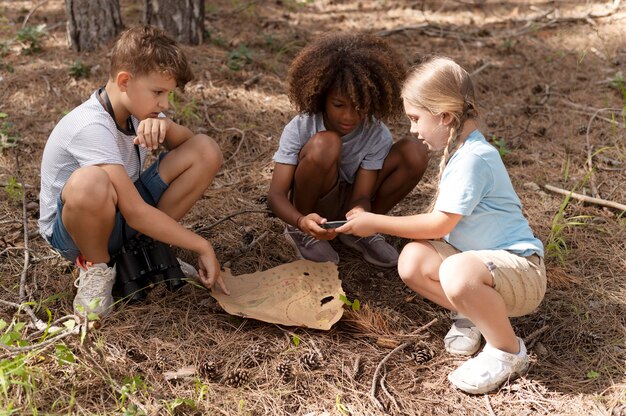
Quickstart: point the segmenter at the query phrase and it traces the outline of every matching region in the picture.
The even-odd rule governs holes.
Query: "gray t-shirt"
[[[351,184],[354,182],[357,170],[361,168],[368,170],[380,170],[387,155],[393,143],[390,131],[383,123],[374,119],[367,123],[363,122],[354,130],[341,138],[342,142],[342,158],[340,166],[340,176],[342,180]],[[299,153],[308,140],[317,133],[326,130],[322,113],[312,115],[301,114],[293,118],[285,127],[280,139],[279,147],[273,157],[274,162],[297,166]]]
[[[40,209],[39,227],[41,235],[47,239],[52,235],[53,224],[57,213],[57,199],[70,175],[79,168],[92,165],[109,164],[123,165],[133,182],[138,179],[139,171],[146,159],[146,150],[140,147],[140,163],[133,143],[134,136],[120,131],[115,122],[99,101],[95,91],[90,98],[63,117],[50,134],[43,153],[41,168]],[[140,121],[132,116],[133,126],[136,130]]]

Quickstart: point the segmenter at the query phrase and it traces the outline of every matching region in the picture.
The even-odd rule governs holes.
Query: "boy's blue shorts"
[[[169,185],[165,183],[160,176],[158,171],[159,163],[168,152],[164,152],[159,155],[157,160],[144,171],[140,174],[140,179],[134,182],[135,186],[145,202],[152,206],[156,206],[164,192],[167,190]],[[56,251],[57,251],[66,259],[73,261],[79,256],[80,252],[64,225],[62,219],[63,202],[60,193],[57,200],[57,213],[53,227],[53,232],[48,241]],[[118,211],[116,213],[115,224],[108,242],[108,250],[111,254],[116,252],[122,247],[124,240],[122,229],[122,224],[124,225],[126,238],[128,239],[137,234],[137,231],[129,227],[127,223],[123,220],[122,214]]]

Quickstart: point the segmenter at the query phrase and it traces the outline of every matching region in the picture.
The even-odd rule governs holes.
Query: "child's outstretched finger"
[[[226,286],[226,285],[220,273],[217,278],[217,283],[222,291],[227,295],[230,295],[230,292]]]

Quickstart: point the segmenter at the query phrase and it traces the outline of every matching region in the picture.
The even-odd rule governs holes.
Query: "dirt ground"
[[[204,131],[219,142],[226,161],[214,183],[183,223],[212,241],[220,262],[229,264],[235,274],[267,269],[296,259],[283,237],[283,223],[267,215],[266,198],[274,155],[282,127],[295,114],[286,95],[285,73],[292,57],[304,44],[325,32],[365,30],[382,35],[411,62],[428,53],[451,56],[473,73],[486,134],[500,150],[533,229],[546,245],[549,287],[544,301],[535,313],[511,320],[518,334],[526,339],[532,361],[527,375],[486,396],[468,396],[452,388],[445,377],[461,362],[444,351],[442,340],[450,324],[447,312],[406,289],[395,271],[374,268],[337,243],[341,259],[339,271],[347,297],[361,301],[361,311],[347,313],[329,332],[278,326],[227,315],[204,289],[189,284],[177,294],[156,287],[145,303],[118,306],[100,327],[83,338],[72,335],[31,350],[1,352],[0,358],[0,414],[381,415],[626,415],[626,224],[621,209],[573,200],[544,188],[548,185],[622,204],[626,203],[626,7],[618,1],[520,1],[278,0],[268,1],[216,0],[208,2],[205,44],[187,49],[197,78],[174,98],[170,116],[197,131]],[[79,54],[67,49],[63,1],[37,1],[0,0],[0,184],[0,317],[5,323],[30,322],[27,314],[15,308],[21,290],[39,319],[53,321],[72,313],[73,267],[54,253],[37,233],[40,156],[54,123],[106,81],[108,49]],[[422,182],[392,213],[400,216],[425,210],[435,190],[437,154]],[[4,345],[33,345],[51,337],[26,327],[0,325]],[[141,2],[121,0],[123,21],[128,26],[141,22]],[[16,39],[26,17],[26,28],[45,24],[45,32],[32,41]],[[408,120],[389,125],[396,140],[408,136]],[[191,368],[189,377],[169,379],[167,372]],[[371,399],[373,382],[382,409]],[[86,72],[77,59],[90,69],[89,76],[75,77]],[[399,249],[408,241],[391,238]],[[193,254],[181,252],[181,257],[193,262]]]

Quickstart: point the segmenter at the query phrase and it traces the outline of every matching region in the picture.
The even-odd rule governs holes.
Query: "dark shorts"
[[[152,206],[156,206],[164,192],[167,190],[169,185],[165,183],[160,176],[158,171],[159,163],[168,152],[164,152],[159,155],[157,160],[144,171],[141,173],[140,180],[135,181],[135,186],[145,202]],[[52,247],[68,260],[73,261],[79,256],[80,252],[64,225],[62,219],[63,202],[60,193],[57,200],[57,213],[53,227],[52,235],[48,240]],[[124,233],[127,239],[137,234],[137,231],[129,227],[123,219],[122,214],[118,211],[116,212],[115,225],[109,238],[108,247],[109,253],[115,253],[122,247],[124,239]]]

